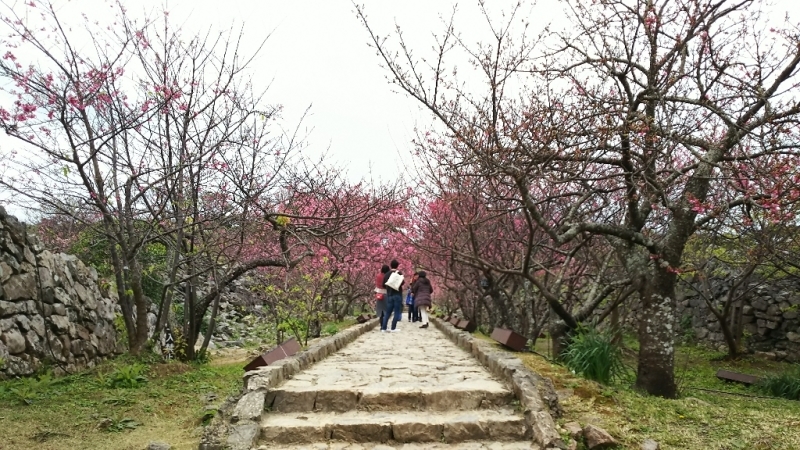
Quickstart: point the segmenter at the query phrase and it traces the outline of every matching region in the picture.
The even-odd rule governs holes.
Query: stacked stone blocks
[[[96,364],[117,352],[117,335],[114,325],[117,303],[113,290],[99,288],[96,270],[87,267],[73,255],[54,254],[44,249],[36,236],[28,233],[27,227],[0,207],[0,378],[32,375],[46,366],[52,367],[56,373],[73,372]]]

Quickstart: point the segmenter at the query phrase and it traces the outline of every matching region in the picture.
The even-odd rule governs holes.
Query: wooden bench
[[[294,337],[285,341],[269,351],[257,357],[244,367],[244,371],[250,371],[262,366],[268,365],[286,357],[294,355],[301,350],[301,347]]]
[[[732,381],[741,383],[746,385],[750,385],[758,383],[761,379],[760,377],[751,375],[734,372],[720,369],[716,372],[716,377],[724,381]]]

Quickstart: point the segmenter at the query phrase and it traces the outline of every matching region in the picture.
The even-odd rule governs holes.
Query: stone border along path
[[[486,450],[564,448],[547,405],[556,398],[551,386],[525,368],[519,359],[433,318],[431,328],[420,329],[418,323],[401,322],[398,333],[380,333],[375,320],[356,326],[318,342],[300,354],[245,374],[243,393],[230,414],[221,412],[214,426],[210,426],[200,446],[200,450],[299,449],[333,450],[390,449],[482,449]],[[543,400],[540,390],[553,398]]]

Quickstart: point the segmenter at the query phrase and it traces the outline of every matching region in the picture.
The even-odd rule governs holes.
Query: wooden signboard
[[[253,370],[259,367],[271,364],[286,357],[294,355],[301,350],[301,347],[294,337],[278,345],[273,349],[257,357],[243,368],[247,371]]]
[[[509,348],[516,351],[521,351],[527,346],[527,339],[523,336],[511,330],[500,328],[494,328],[491,335],[491,338]]]
[[[474,332],[477,328],[477,324],[474,322],[467,320],[462,320],[455,326],[460,329],[461,329],[470,333]]]

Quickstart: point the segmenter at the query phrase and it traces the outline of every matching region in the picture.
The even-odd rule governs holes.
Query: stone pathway
[[[266,412],[262,415],[257,449],[287,449],[351,450],[400,448],[407,449],[484,449],[489,450],[538,449],[509,389],[482,367],[473,356],[456,346],[432,325],[427,329],[420,329],[418,323],[403,321],[397,333],[381,333],[377,328],[362,335],[350,344],[268,392],[265,401]]]

